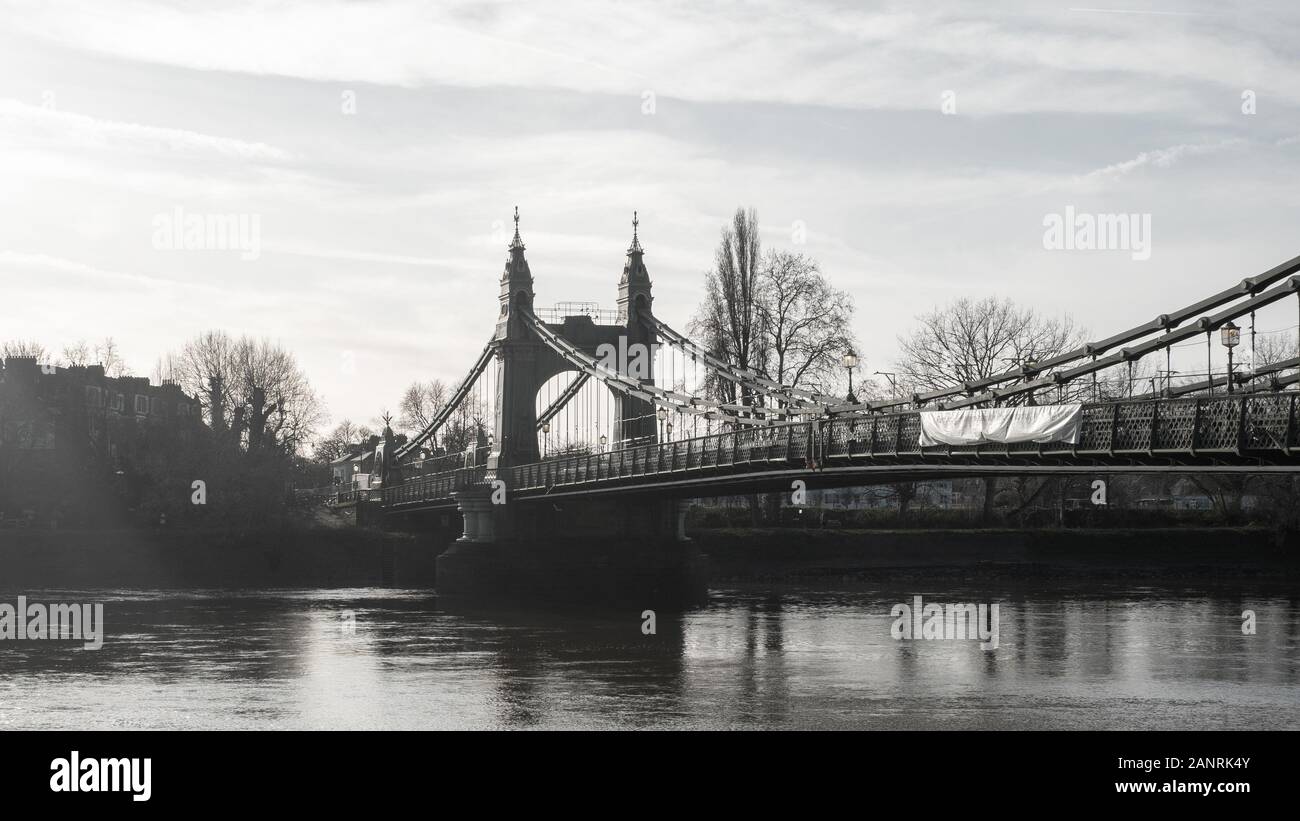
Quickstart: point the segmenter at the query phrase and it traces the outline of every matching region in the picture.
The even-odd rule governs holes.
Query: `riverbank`
[[[1232,579],[1300,584],[1300,546],[1295,538],[1281,541],[1273,531],[1258,528],[894,530],[724,528],[694,530],[692,547],[706,555],[710,585],[935,580],[1008,579],[1031,581],[1211,582]],[[150,531],[0,530],[0,589],[75,588],[135,588],[436,587],[436,559],[447,545],[426,535],[359,528],[300,528],[272,531]],[[608,564],[609,543],[591,553],[591,564]],[[570,558],[575,568],[583,567],[584,548],[573,544]]]
[[[410,534],[386,533],[371,529],[302,528],[272,531],[96,530],[0,530],[0,587],[11,589],[63,588],[186,588],[364,587],[368,586],[433,587],[436,546],[429,539]]]
[[[791,582],[823,579],[887,581],[917,578],[938,579],[986,578],[1158,581],[1238,579],[1265,579],[1300,582],[1300,547],[1294,538],[1282,539],[1272,530],[1244,527],[1223,528],[978,530],[719,529],[698,531],[691,535],[711,561],[713,582]]]

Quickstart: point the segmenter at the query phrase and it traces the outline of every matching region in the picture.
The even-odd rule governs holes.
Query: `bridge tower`
[[[590,501],[570,498],[539,503],[513,502],[513,489],[497,485],[512,475],[505,468],[542,461],[537,438],[537,395],[548,379],[573,368],[573,364],[537,338],[524,314],[534,310],[534,285],[519,230],[519,216],[516,208],[514,234],[500,282],[499,311],[492,347],[497,360],[493,442],[484,481],[454,491],[465,534],[437,558],[437,581],[440,594],[481,593],[519,595],[540,590],[570,590],[572,596],[589,597],[595,591],[638,590],[631,598],[652,602],[661,596],[703,590],[698,551],[685,541],[681,525],[685,508],[671,496],[648,499]],[[564,316],[546,326],[588,356],[597,357],[611,345],[630,360],[637,344],[652,356],[658,336],[651,323],[652,285],[645,266],[634,213],[632,240],[618,287],[618,319],[609,324],[598,324],[588,315]],[[655,438],[658,426],[653,402],[615,394],[612,447],[622,438]],[[601,560],[593,565],[592,550],[603,551]],[[653,373],[642,382],[653,383]]]
[[[530,332],[522,312],[534,310],[534,284],[519,231],[519,216],[516,208],[514,234],[500,282],[499,301],[500,308],[495,332],[495,355],[498,361],[493,446],[487,465],[492,476],[502,467],[541,461],[537,440],[537,393],[548,379],[568,366]],[[556,331],[593,357],[604,343],[622,352],[633,350],[632,345],[643,345],[652,356],[658,336],[648,322],[653,307],[652,284],[644,262],[644,251],[638,238],[638,220],[634,212],[633,235],[618,288],[618,318],[615,325],[594,325],[588,317],[568,317]],[[613,397],[615,412],[613,442],[636,437],[654,439],[658,429],[653,402],[618,394]],[[643,384],[652,384],[653,376],[642,380]]]
[[[633,235],[618,288],[618,322],[625,330],[628,347],[634,344],[644,345],[648,351],[654,352],[657,336],[646,321],[652,317],[652,283],[643,260],[644,254],[637,232],[639,221],[634,210]],[[616,440],[657,436],[654,403],[621,395],[616,397],[619,427],[615,435]],[[652,383],[653,379],[645,379],[642,384]]]
[[[541,461],[536,436],[536,392],[543,382],[538,373],[540,354],[548,353],[529,331],[522,312],[532,310],[534,299],[533,279],[525,255],[525,248],[519,232],[519,216],[517,206],[514,214],[515,230],[500,283],[499,301],[500,307],[495,336],[495,354],[498,360],[493,445],[488,461],[489,474],[495,475],[495,470],[508,465]]]

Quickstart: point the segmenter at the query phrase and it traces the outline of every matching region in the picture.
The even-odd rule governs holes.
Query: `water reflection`
[[[718,590],[705,606],[683,613],[656,613],[656,634],[644,635],[640,610],[565,613],[452,608],[427,591],[349,590],[233,593],[204,591],[164,592],[26,591],[30,600],[104,602],[107,637],[102,651],[84,651],[77,642],[0,641],[0,728],[601,728],[607,727],[758,728],[1170,728],[1223,727],[1300,728],[1300,602],[1294,594],[1215,590],[1198,594],[1134,588],[1099,592],[968,589],[871,589]],[[929,602],[997,602],[1001,610],[999,649],[982,651],[978,641],[896,641],[890,636],[892,606],[919,594]],[[1258,634],[1242,635],[1241,613],[1256,612]]]

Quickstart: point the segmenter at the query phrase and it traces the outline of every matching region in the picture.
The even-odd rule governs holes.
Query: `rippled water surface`
[[[642,607],[592,613],[515,609],[468,610],[452,607],[427,591],[357,589],[260,592],[24,591],[30,601],[103,601],[108,637],[98,652],[70,642],[0,641],[0,729],[25,728],[968,728],[1300,728],[1300,596],[1283,594],[1177,593],[1152,589],[1035,593],[993,589],[713,590],[708,604],[680,614],[657,613],[655,635],[642,634]],[[891,638],[891,608],[920,592],[931,602],[999,602],[999,648],[986,652],[974,641],[908,641]],[[1242,635],[1242,610],[1256,613],[1257,634]]]

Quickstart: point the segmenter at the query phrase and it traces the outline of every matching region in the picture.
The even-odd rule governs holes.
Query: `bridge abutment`
[[[456,542],[463,543],[493,543],[496,539],[496,523],[493,517],[490,485],[477,485],[451,494],[457,503],[463,522],[463,534]]]
[[[576,498],[553,502],[548,500],[492,505],[489,487],[456,494],[465,524],[465,534],[438,557],[436,587],[441,596],[518,601],[550,600],[645,609],[679,606],[704,599],[707,592],[707,559],[684,533],[686,503],[673,499],[643,500],[593,500]]]

